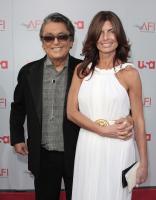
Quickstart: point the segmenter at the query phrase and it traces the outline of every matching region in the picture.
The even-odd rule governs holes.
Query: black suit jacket
[[[44,63],[46,56],[39,60],[30,63],[22,67],[18,75],[18,82],[14,92],[14,100],[11,105],[10,120],[10,130],[11,146],[18,143],[25,142],[24,131],[24,127],[25,117],[27,120],[27,125],[28,137],[27,142],[29,154],[28,155],[28,168],[36,177],[39,173],[40,153],[42,130],[42,91],[43,71]],[[69,171],[69,176],[72,176],[73,171],[75,151],[76,145],[79,129],[79,127],[67,119],[66,112],[66,108],[67,96],[68,92],[71,82],[74,70],[76,65],[82,61],[69,55],[68,77],[67,82],[64,111],[63,129],[64,139],[64,152],[65,166],[68,173]]]

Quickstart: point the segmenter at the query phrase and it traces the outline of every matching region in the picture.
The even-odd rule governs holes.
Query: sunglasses
[[[41,39],[46,42],[48,43],[49,42],[54,42],[55,38],[56,39],[60,42],[64,42],[68,40],[71,36],[70,34],[59,34],[61,35],[53,36],[55,35],[45,36],[41,36]]]

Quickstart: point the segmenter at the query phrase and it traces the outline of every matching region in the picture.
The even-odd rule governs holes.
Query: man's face
[[[45,25],[42,35],[42,46],[48,56],[52,61],[52,62],[56,62],[66,60],[67,57],[70,49],[73,45],[73,41],[71,41],[71,39],[70,34],[66,27],[64,23],[56,22],[50,22]]]

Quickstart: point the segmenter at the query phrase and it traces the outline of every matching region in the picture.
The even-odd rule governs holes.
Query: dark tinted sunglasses
[[[41,36],[41,39],[46,42],[53,42],[55,39],[56,38],[59,42],[63,42],[68,40],[71,36],[70,34],[61,34],[56,36],[52,35],[46,36]]]

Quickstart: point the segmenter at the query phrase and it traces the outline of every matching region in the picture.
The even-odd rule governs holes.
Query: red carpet
[[[134,189],[132,197],[132,200],[156,200],[156,188],[141,188],[137,189]],[[0,200],[34,200],[34,193],[32,192],[0,192]],[[65,192],[61,192],[60,199],[61,200],[65,200]]]

